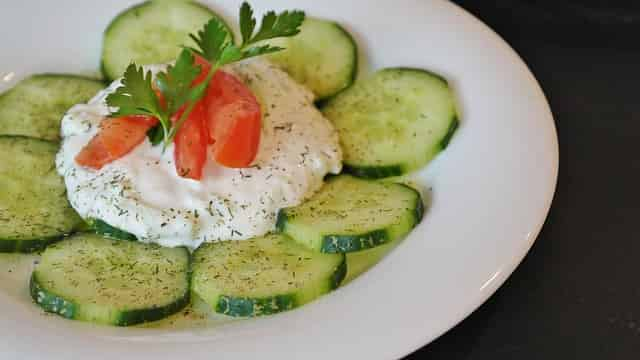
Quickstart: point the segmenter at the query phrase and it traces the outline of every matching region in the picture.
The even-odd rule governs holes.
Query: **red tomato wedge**
[[[261,108],[256,98],[248,87],[232,75],[222,71],[217,71],[210,82],[206,96],[205,101],[207,107],[206,122],[209,134],[209,140],[212,144],[212,157],[220,164],[227,167],[236,168],[248,167],[255,158],[257,154],[261,133]]]
[[[205,115],[205,107],[203,102],[200,102],[194,106],[192,111],[177,132],[174,141],[175,145],[174,150],[174,154],[176,170],[179,176],[196,180],[201,180],[204,166],[206,161],[208,141],[208,135],[204,121]],[[174,122],[178,120],[184,111],[180,110],[172,119]]]
[[[203,169],[207,158],[208,132],[204,121],[206,112],[206,108],[202,99],[193,109],[176,134],[174,141],[174,155],[176,170],[179,176],[196,180],[200,180],[202,177]],[[200,73],[197,78],[193,81],[192,86],[196,86],[204,81],[211,67],[209,63],[197,54],[195,56],[195,63],[200,66]],[[183,113],[186,106],[184,106],[171,118],[174,123],[180,118]]]
[[[158,123],[157,119],[147,116],[125,116],[116,118],[107,118],[102,121],[99,131],[81,151],[76,155],[75,160],[79,165],[98,170],[107,164],[127,154],[137,146],[144,141],[147,131]]]

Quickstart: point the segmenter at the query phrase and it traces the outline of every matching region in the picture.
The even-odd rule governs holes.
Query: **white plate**
[[[94,326],[42,315],[26,297],[26,285],[9,281],[7,273],[0,276],[0,359],[118,359],[128,357],[139,359],[177,358],[200,359],[267,358],[341,359],[346,358],[387,359],[401,357],[434,339],[472,312],[503,283],[532,245],[544,221],[555,187],[558,162],[557,143],[552,114],[537,82],[513,50],[482,23],[454,5],[443,1],[399,0],[382,2],[333,0],[316,1],[266,0],[253,2],[261,9],[299,7],[314,15],[336,19],[354,33],[373,70],[387,66],[414,66],[433,70],[449,78],[459,98],[462,123],[449,148],[429,168],[422,180],[433,187],[432,205],[421,225],[386,259],[354,282],[303,308],[280,315],[208,328],[176,329],[125,329]],[[0,79],[5,78],[4,88],[29,73],[49,71],[85,73],[97,69],[102,31],[114,15],[131,1],[67,1],[23,0],[4,4],[0,13]],[[219,1],[213,6],[234,21],[240,1]]]

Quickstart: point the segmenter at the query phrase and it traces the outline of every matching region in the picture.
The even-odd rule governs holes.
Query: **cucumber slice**
[[[73,105],[86,102],[104,87],[104,84],[96,80],[73,75],[53,74],[41,74],[32,76],[21,81],[14,87],[0,96],[0,135],[18,135],[57,141],[60,137],[60,121],[67,110]]]
[[[189,252],[184,248],[165,248],[157,245],[109,239],[93,234],[78,234],[48,247],[42,254],[42,258],[32,274],[30,289],[31,295],[35,302],[47,312],[55,313],[69,319],[122,326],[127,326],[160,319],[179,311],[189,303]]]
[[[155,0],[142,3],[125,10],[115,17],[105,31],[103,42],[102,59],[102,71],[105,78],[112,80],[121,77],[128,65],[132,62],[142,65],[166,63],[175,60],[180,51],[182,46],[194,46],[193,42],[189,37],[189,33],[195,33],[199,30],[213,17],[221,18],[211,10],[200,4],[190,1],[169,1]]]
[[[312,252],[282,234],[271,234],[263,237],[241,241],[229,241],[205,244],[194,253],[192,291],[207,302],[216,312],[235,317],[251,317],[271,314],[291,309],[309,302],[339,286],[346,273],[345,258],[343,254],[321,254]]]
[[[388,68],[380,71],[330,100],[323,109],[325,116],[332,121],[339,133],[344,157],[344,170],[360,177],[379,178],[401,175],[424,166],[437,154],[446,147],[458,125],[454,96],[445,79],[437,75],[423,70],[402,68]]]
[[[88,219],[87,222],[89,229],[98,234],[109,238],[123,240],[131,241],[135,241],[138,239],[135,235],[120,229],[114,227],[110,225],[102,220],[98,219]]]
[[[307,18],[301,27],[301,32],[293,37],[270,40],[270,44],[282,47],[286,50],[269,55],[269,59],[278,65],[291,75],[297,81],[305,85],[316,94],[316,101],[331,97],[351,85],[354,81],[357,74],[358,57],[356,43],[348,32],[335,22],[311,18]]]
[[[423,204],[419,193],[406,185],[365,180],[346,175],[342,175],[330,179],[321,190],[308,201],[299,206],[280,210],[277,222],[278,231],[285,233],[297,241],[317,251],[327,253],[350,252],[363,250],[381,245],[403,237],[420,222],[423,215]]]
[[[75,230],[82,222],[69,203],[66,196],[66,189],[62,178],[57,174],[54,160],[59,145],[52,142],[24,137],[0,136],[0,252],[30,252],[40,250],[52,242],[61,238]]]
[[[348,270],[342,285],[344,285],[348,283],[368,270],[380,261],[399,244],[401,239],[372,248],[361,251],[346,253],[347,268]]]

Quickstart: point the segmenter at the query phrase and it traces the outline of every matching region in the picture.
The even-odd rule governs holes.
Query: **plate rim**
[[[517,51],[499,34],[485,22],[458,4],[450,0],[443,0],[443,1],[466,17],[481,24],[495,39],[497,43],[506,48],[516,62],[520,63],[524,66],[532,84],[536,90],[538,96],[542,98],[546,106],[545,111],[551,121],[547,123],[548,129],[552,133],[551,138],[552,142],[550,150],[553,152],[552,159],[553,163],[552,167],[553,171],[551,178],[552,185],[545,200],[544,210],[543,214],[535,227],[536,231],[530,238],[530,240],[523,250],[510,265],[508,269],[500,273],[497,277],[492,279],[492,289],[479,298],[477,300],[475,305],[467,310],[463,315],[452,321],[448,327],[444,328],[435,336],[425,336],[423,341],[413,346],[411,351],[400,354],[395,358],[400,358],[411,354],[432,343],[463,322],[489,300],[506,282],[525,259],[531,249],[537,240],[543,228],[548,217],[556,194],[558,182],[560,153],[557,130],[551,106],[543,89],[527,63]]]

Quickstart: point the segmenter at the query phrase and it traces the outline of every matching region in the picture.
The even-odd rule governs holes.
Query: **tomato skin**
[[[135,115],[131,115],[129,116],[125,116],[131,120],[136,120],[134,121],[140,122],[144,124],[150,128],[153,127],[159,123],[158,119],[154,117],[150,116]]]
[[[76,155],[75,160],[79,165],[98,170],[107,164],[126,155],[138,145],[144,141],[147,131],[158,123],[157,119],[147,116],[125,116],[114,118],[105,118],[100,125],[100,130],[80,152]]]
[[[204,123],[205,107],[203,102],[200,102],[194,106],[192,111],[177,132],[174,141],[174,157],[177,174],[182,177],[197,180],[202,179],[203,170],[207,157],[207,131]],[[172,119],[175,123],[179,119],[184,110],[179,110]]]
[[[207,108],[206,121],[209,134],[209,141],[212,145],[212,157],[221,165],[233,168],[241,168],[249,166],[256,156],[258,151],[261,133],[261,110],[260,105],[250,89],[243,83],[232,75],[219,70],[213,77],[207,91],[205,101]]]
[[[207,158],[207,140],[208,136],[204,120],[206,108],[202,99],[194,107],[188,118],[186,119],[178,130],[174,139],[174,159],[177,174],[182,177],[197,180],[202,178],[203,171]],[[191,83],[193,87],[203,82],[206,78],[211,66],[206,60],[195,53],[194,62],[201,68],[200,73],[196,79]],[[180,119],[187,106],[186,104],[174,114],[171,119],[174,124]]]
[[[255,158],[257,154],[259,145],[261,128],[260,117],[260,108],[251,102],[243,101],[237,101],[220,107],[213,116],[209,118],[214,127],[209,133],[219,140],[212,147],[213,158],[221,165],[232,168],[241,168],[248,167]]]
[[[107,147],[100,138],[97,136],[90,140],[90,142],[76,155],[75,159],[76,163],[82,166],[97,170],[101,169],[105,165],[113,161],[113,157],[110,153]]]

